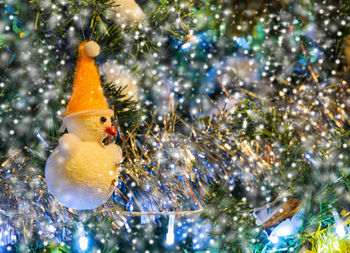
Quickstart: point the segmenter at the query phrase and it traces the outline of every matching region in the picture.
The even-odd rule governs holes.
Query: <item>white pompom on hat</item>
[[[87,42],[85,46],[85,50],[88,56],[93,57],[95,57],[99,55],[100,51],[100,46],[94,41],[90,41],[88,42]]]

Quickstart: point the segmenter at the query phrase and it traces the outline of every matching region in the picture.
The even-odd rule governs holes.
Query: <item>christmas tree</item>
[[[32,0],[0,0],[1,17],[0,54],[0,155],[1,200],[0,211],[0,252],[341,252],[350,252],[350,234],[349,117],[347,111],[350,105],[349,72],[350,61],[349,44],[350,1],[322,1],[227,1],[158,0],[146,1],[122,0],[69,0],[60,2]]]

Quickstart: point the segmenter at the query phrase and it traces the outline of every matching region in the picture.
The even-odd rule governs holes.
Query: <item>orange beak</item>
[[[113,136],[115,136],[117,133],[116,129],[113,127],[111,126],[107,127],[109,126],[105,127],[105,131],[108,135]]]

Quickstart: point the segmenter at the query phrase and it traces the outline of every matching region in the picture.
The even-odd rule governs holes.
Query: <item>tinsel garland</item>
[[[234,185],[234,180],[241,172],[237,172],[236,166],[250,168],[243,171],[242,178],[251,185],[253,179],[262,173],[269,175],[269,165],[254,152],[248,143],[238,141],[230,126],[234,125],[232,118],[228,112],[224,112],[217,124],[199,127],[194,126],[190,127],[190,137],[175,133],[175,124],[182,121],[173,113],[164,120],[162,129],[154,119],[148,126],[148,131],[141,137],[131,133],[122,137],[127,159],[120,167],[121,175],[117,180],[116,191],[111,200],[102,207],[92,211],[74,211],[61,206],[47,191],[41,168],[31,164],[29,159],[19,150],[2,164],[2,195],[1,216],[8,221],[2,231],[9,231],[9,238],[5,241],[9,243],[19,239],[23,241],[30,240],[32,233],[37,233],[42,241],[53,239],[60,241],[69,241],[70,236],[69,229],[75,226],[76,221],[83,221],[91,215],[101,219],[107,217],[113,221],[112,225],[117,228],[123,225],[128,215],[154,215],[175,213],[180,214],[194,213],[202,208],[204,204],[202,200],[209,184],[216,181],[225,182],[229,185]],[[27,147],[26,152],[35,152]]]
[[[350,217],[347,217],[350,213],[348,213],[344,209],[341,213],[345,220],[345,221],[340,223],[335,226],[329,226],[323,229],[320,224],[316,232],[311,233],[302,235],[302,239],[306,244],[310,244],[309,246],[310,250],[306,250],[307,253],[326,252],[335,252],[333,253],[350,252],[350,240],[349,235],[346,230],[347,230],[346,226],[350,224]]]
[[[239,105],[234,113],[223,110],[212,119],[189,125],[181,120],[174,112],[174,105],[170,104],[172,111],[160,125],[155,118],[147,125],[147,131],[142,135],[131,132],[122,137],[126,160],[120,167],[121,174],[117,181],[115,194],[104,206],[92,211],[74,211],[61,206],[47,191],[41,168],[32,164],[28,158],[19,150],[4,162],[1,167],[2,200],[0,216],[9,222],[1,223],[2,231],[6,231],[4,244],[11,243],[19,239],[28,242],[34,233],[43,241],[53,239],[57,241],[69,241],[71,237],[71,228],[75,227],[77,221],[83,221],[92,216],[98,219],[108,218],[116,229],[121,227],[130,215],[168,215],[174,213],[193,213],[201,209],[204,205],[203,199],[207,191],[207,186],[216,181],[234,187],[236,177],[240,178],[246,186],[252,189],[259,187],[262,183],[267,186],[275,184],[280,170],[275,166],[282,166],[281,162],[276,163],[276,156],[281,157],[285,149],[275,149],[264,136],[268,133],[261,132],[260,137],[248,140],[249,131],[260,131],[259,125],[269,119],[269,114],[273,115],[272,122],[283,117],[272,108],[265,112],[250,100],[246,100]],[[306,133],[294,130],[294,134],[288,134],[284,137],[296,145]],[[189,136],[177,133],[175,128],[181,126],[189,128]],[[305,154],[302,163],[307,164],[314,158]],[[291,123],[279,122],[281,128],[290,129]],[[286,103],[285,97],[281,96],[281,102]],[[319,117],[323,117],[321,105]],[[34,151],[26,148],[27,154]],[[120,133],[123,133],[117,123]],[[307,109],[307,102],[303,107]],[[269,152],[263,153],[266,148]],[[250,204],[251,209],[255,206]]]

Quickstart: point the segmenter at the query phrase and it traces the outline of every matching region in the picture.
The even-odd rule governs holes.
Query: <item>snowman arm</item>
[[[114,158],[114,162],[116,163],[120,163],[122,161],[123,155],[122,151],[120,147],[120,146],[117,145],[112,143],[112,144],[107,145],[106,148],[113,156]]]
[[[73,134],[72,134],[69,133],[65,134],[60,138],[58,147],[59,151],[60,154],[65,157],[68,158],[74,155],[79,150],[81,143],[82,142],[80,138]]]

